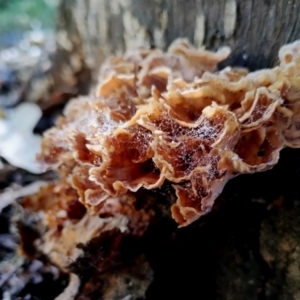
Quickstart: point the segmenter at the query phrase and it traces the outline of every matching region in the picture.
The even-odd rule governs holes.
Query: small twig
[[[55,300],[73,300],[76,296],[78,292],[78,290],[80,286],[80,280],[76,274],[72,273],[70,275],[70,280],[68,285],[65,289],[60,295],[55,298]]]
[[[43,181],[37,181],[28,185],[16,190],[10,190],[6,191],[1,194],[0,195],[0,213],[7,206],[11,204],[18,198],[30,195],[35,193],[39,191],[40,187],[41,187],[47,184],[47,182]]]

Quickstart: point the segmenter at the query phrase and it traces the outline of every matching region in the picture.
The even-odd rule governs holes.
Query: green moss
[[[31,25],[33,20],[38,20],[41,24],[42,28],[54,28],[55,24],[56,9],[55,0],[0,0],[0,35],[9,32],[20,32],[31,29]]]

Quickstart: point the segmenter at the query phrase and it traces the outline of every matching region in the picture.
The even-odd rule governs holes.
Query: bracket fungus
[[[217,197],[228,180],[240,174],[259,172],[272,168],[278,162],[280,150],[285,147],[300,147],[300,41],[281,47],[279,54],[279,66],[250,73],[244,69],[228,67],[217,72],[217,64],[228,57],[230,49],[225,47],[216,52],[195,49],[185,40],[175,40],[167,51],[141,49],[108,59],[102,66],[99,77],[99,84],[91,95],[72,100],[64,110],[64,116],[59,119],[56,126],[45,133],[39,160],[58,171],[64,186],[68,186],[69,192],[91,215],[107,214],[112,217],[119,215],[125,216],[129,221],[118,221],[120,226],[140,226],[138,232],[142,232],[144,227],[137,224],[149,222],[154,212],[135,209],[133,204],[138,190],[156,190],[165,183],[172,185],[177,199],[171,208],[173,218],[182,227],[191,223],[211,210]],[[69,197],[64,197],[63,204],[56,203],[55,207],[68,211]]]

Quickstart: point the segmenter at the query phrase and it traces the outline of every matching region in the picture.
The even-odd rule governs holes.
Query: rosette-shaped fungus
[[[49,130],[44,137],[40,160],[58,170],[63,178],[76,190],[80,201],[88,211],[98,215],[112,201],[126,201],[142,188],[148,190],[159,188],[166,181],[174,187],[177,199],[172,208],[172,216],[180,226],[185,226],[211,210],[215,200],[229,179],[239,174],[263,171],[272,167],[277,163],[280,150],[284,147],[300,147],[300,43],[296,42],[282,47],[279,54],[280,65],[272,69],[267,69],[251,73],[243,69],[227,68],[217,72],[217,64],[228,56],[230,52],[228,48],[222,48],[216,53],[192,48],[186,40],[178,40],[173,43],[166,53],[159,50],[140,50],[108,59],[101,68],[99,85],[91,96],[77,99],[70,102],[64,112],[64,116],[59,119],[55,128]],[[110,213],[118,213],[117,209],[114,205]]]

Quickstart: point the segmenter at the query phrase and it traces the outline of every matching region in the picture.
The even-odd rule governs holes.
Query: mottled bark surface
[[[187,37],[196,47],[204,46],[210,49],[216,50],[222,45],[229,45],[233,51],[226,64],[244,66],[252,70],[272,66],[277,60],[278,49],[286,43],[294,41],[300,37],[300,24],[297,20],[300,12],[300,3],[296,0],[263,0],[180,0],[176,1],[166,0],[147,1],[143,0],[113,0],[109,1],[99,0],[76,1],[61,0],[58,27],[58,39],[59,51],[70,53],[68,61],[68,65],[73,68],[71,61],[76,59],[72,57],[71,53],[75,52],[82,56],[85,63],[96,74],[100,64],[106,56],[140,46],[150,47],[155,46],[165,49],[173,40],[179,37]]]

